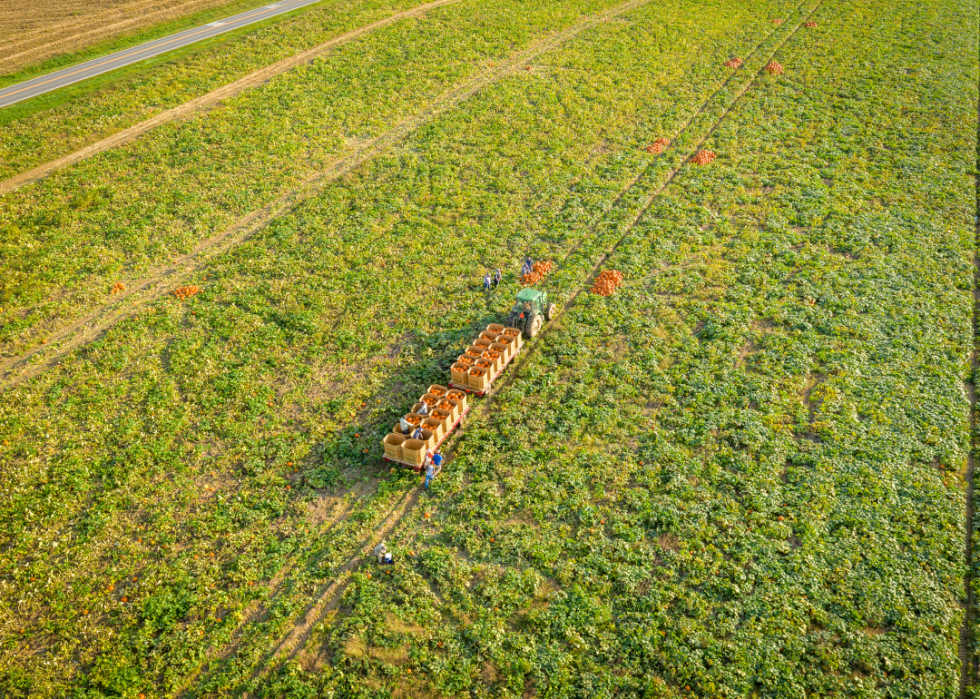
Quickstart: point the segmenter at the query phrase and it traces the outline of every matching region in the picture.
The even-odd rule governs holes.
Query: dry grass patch
[[[8,0],[0,6],[0,74],[12,72],[27,65],[60,55],[80,50],[109,39],[205,10],[233,4],[236,0],[106,0],[96,3],[85,0],[53,0],[41,3],[24,0]]]

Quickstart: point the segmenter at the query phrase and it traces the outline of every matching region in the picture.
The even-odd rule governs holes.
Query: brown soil
[[[103,0],[97,3],[86,0],[50,0],[46,2],[31,0],[6,0],[0,7],[0,74],[12,72],[27,65],[60,55],[83,49],[97,43],[147,27],[180,18],[206,9],[217,8],[231,4],[235,0]]]

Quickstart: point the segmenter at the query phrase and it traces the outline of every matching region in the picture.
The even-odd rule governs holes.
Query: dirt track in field
[[[101,0],[97,3],[89,0],[5,0],[0,5],[0,74],[6,74],[28,65],[59,55],[77,51],[109,39],[160,23],[174,20],[204,10],[231,5],[235,0]]]
[[[974,557],[976,498],[975,480],[978,468],[977,455],[980,451],[980,440],[977,378],[980,374],[980,100],[978,100],[977,131],[977,170],[974,175],[975,199],[974,268],[973,309],[972,327],[974,342],[970,360],[972,370],[970,379],[963,383],[970,405],[971,449],[968,455],[966,474],[966,492],[964,534],[964,560],[966,571],[964,578],[964,614],[960,631],[959,654],[961,663],[960,694],[961,699],[970,699],[977,684],[980,671],[976,646],[978,610],[974,584],[977,578],[977,562]],[[980,96],[980,83],[978,83],[978,96]]]
[[[402,20],[419,16],[435,8],[456,3],[462,0],[437,0],[415,8],[398,13],[338,36],[322,44],[254,72],[238,80],[176,107],[168,110],[61,158],[41,165],[4,181],[0,182],[0,195],[10,192],[20,187],[43,178],[58,170],[69,166],[112,148],[120,146],[132,141],[156,127],[182,118],[186,118],[203,109],[211,107],[244,91],[262,84],[282,73],[308,62],[338,46],[348,43],[380,28]]]

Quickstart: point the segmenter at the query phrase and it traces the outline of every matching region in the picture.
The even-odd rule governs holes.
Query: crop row
[[[422,128],[402,147],[345,178],[204,270],[192,282],[205,290],[183,302],[167,300],[116,327],[51,372],[6,394],[1,418],[4,489],[11,495],[4,511],[3,596],[26,600],[2,618],[5,680],[44,694],[77,682],[99,691],[138,686],[177,688],[230,642],[238,650],[227,663],[197,679],[215,693],[239,687],[260,669],[282,633],[359,552],[383,515],[405,498],[410,485],[398,480],[362,483],[370,495],[330,531],[312,524],[333,488],[375,476],[376,443],[419,388],[440,377],[462,338],[506,305],[512,279],[489,301],[472,291],[477,270],[489,262],[514,263],[525,250],[556,258],[589,235],[590,228],[627,184],[653,160],[641,146],[680,129],[730,73],[720,64],[781,32],[768,21],[791,13],[774,3],[691,16],[683,2],[645,6],[585,34]],[[239,627],[263,594],[272,596],[259,623]],[[506,7],[485,33],[499,36],[506,28]],[[39,666],[31,648],[44,648],[49,665]],[[73,678],[72,662],[93,671]],[[560,17],[539,23],[554,28]],[[578,266],[583,283],[589,266]]]
[[[490,420],[468,428],[424,522],[412,522],[396,539],[400,549],[416,551],[407,570],[388,577],[357,575],[345,594],[346,616],[322,630],[320,655],[331,663],[312,672],[283,664],[273,686],[297,693],[359,697],[358,687],[479,694],[491,681],[503,696],[840,696],[959,697],[964,498],[970,405],[962,386],[970,371],[975,202],[977,42],[976,3],[851,1],[822,9],[776,56],[786,73],[756,82],[704,145],[719,156],[709,167],[685,166],[624,238],[603,265],[621,271],[626,283],[610,298],[581,294],[532,352],[518,379],[495,397]]]

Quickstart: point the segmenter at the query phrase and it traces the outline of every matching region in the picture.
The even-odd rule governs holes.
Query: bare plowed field
[[[24,0],[9,0],[0,4],[0,74],[10,73],[20,68],[58,55],[80,50],[102,41],[130,33],[136,30],[189,15],[203,10],[236,4],[235,0],[107,0],[95,3],[84,0],[53,0],[41,3]]]

